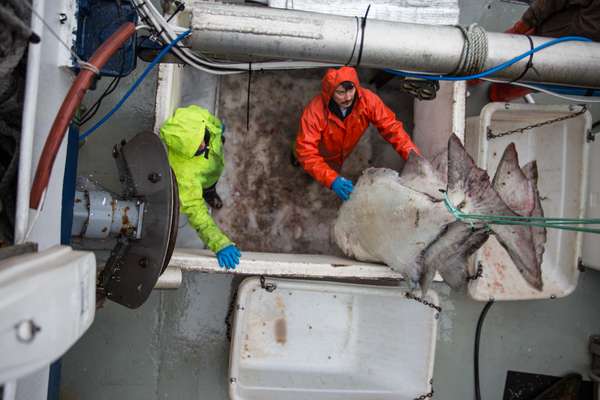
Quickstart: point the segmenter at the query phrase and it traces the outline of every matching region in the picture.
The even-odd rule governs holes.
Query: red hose
[[[37,168],[30,195],[30,208],[37,210],[40,205],[42,195],[48,185],[54,162],[68,126],[93,80],[95,73],[87,69],[81,69],[74,81],[61,106],[56,116],[45,143]],[[98,69],[102,68],[110,59],[136,31],[134,23],[129,22],[124,24],[105,41],[87,61]]]

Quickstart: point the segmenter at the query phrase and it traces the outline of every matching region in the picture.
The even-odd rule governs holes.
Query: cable
[[[117,87],[120,81],[121,77],[120,76],[113,78],[113,79],[106,88],[102,94],[90,108],[77,120],[75,122],[78,126],[82,126],[91,120],[95,115],[99,109],[101,105],[103,100],[111,94],[112,94]]]
[[[47,192],[47,187],[43,192],[41,196],[40,205],[36,211],[30,225],[29,226],[24,237],[22,243],[27,242],[38,220],[42,210],[45,203]]]
[[[252,74],[251,63],[249,64],[248,73],[247,94],[247,101],[246,118],[247,116],[246,132],[249,133],[250,116],[250,112],[251,102],[250,104],[251,96],[251,84]]]
[[[114,77],[101,95],[87,111],[79,118],[74,121],[78,126],[82,126],[91,120],[95,116],[99,109],[104,99],[114,92],[118,86],[122,77],[125,61],[122,56],[121,64],[118,76]]]
[[[173,53],[186,63],[192,67],[209,73],[222,75],[227,74],[234,74],[247,72],[249,66],[254,70],[270,70],[293,69],[324,67],[334,67],[343,65],[338,63],[334,64],[329,63],[309,62],[281,61],[254,63],[250,66],[250,63],[229,63],[212,60],[200,54],[197,54],[188,49],[175,46],[173,49]],[[180,30],[180,27],[175,27],[169,24],[162,15],[151,3],[147,3],[140,0],[132,0],[136,8],[145,22],[154,26],[157,32],[162,32],[159,37],[168,44],[176,35],[176,30]]]
[[[574,218],[552,217],[535,217],[531,216],[527,217],[515,215],[472,214],[463,212],[454,206],[448,196],[447,192],[445,192],[443,201],[449,212],[459,221],[470,224],[472,228],[475,223],[482,223],[486,226],[491,225],[504,225],[525,226],[557,229],[598,234],[600,234],[600,229],[583,227],[579,227],[579,225],[600,225],[600,218],[588,218],[584,219]],[[585,105],[581,111],[585,113]]]
[[[177,38],[164,47],[161,51],[147,67],[130,88],[119,102],[98,122],[79,137],[80,141],[84,140],[102,125],[119,109],[145,78],[155,65],[157,65],[164,56],[170,51],[172,47],[191,33],[191,29],[178,35]]]
[[[511,85],[514,85],[524,87],[544,93],[565,100],[580,103],[600,103],[600,99],[591,99],[586,97],[572,96],[563,95],[537,86],[523,83],[519,82],[512,82]],[[483,80],[495,83],[501,83],[508,84],[509,82],[494,79],[486,78],[482,78]]]
[[[481,400],[480,386],[479,365],[479,354],[480,340],[483,323],[488,312],[495,300],[491,300],[486,303],[479,317],[476,330],[474,349],[474,380],[475,400]]]
[[[62,39],[54,30],[36,10],[30,5],[28,1],[23,1],[23,3],[43,24],[62,46],[66,48],[74,58],[81,69],[86,69],[91,71],[95,73],[95,75],[99,75],[100,73],[99,69],[92,64],[81,59],[73,49],[62,40]]]
[[[526,66],[522,72],[515,78],[510,81],[510,83],[519,82],[527,73],[532,67],[533,69],[533,54],[535,53],[531,53],[527,62]],[[530,35],[525,35],[527,38],[529,42],[530,46],[530,51],[534,49],[534,44],[532,39]]]
[[[356,30],[354,43],[352,51],[348,60],[344,65],[349,66],[354,56],[355,51],[359,33],[360,25],[359,17],[355,17],[356,23]]]
[[[30,208],[37,209],[40,204],[41,195],[48,185],[55,160],[68,127],[74,116],[95,75],[92,71],[83,69],[79,71],[54,118],[53,122],[44,144],[41,155],[37,164],[35,175],[31,186],[30,197]],[[105,40],[94,52],[88,61],[98,69],[103,68],[111,57],[135,34],[135,24],[127,22]]]
[[[365,15],[361,22],[361,40],[359,48],[358,56],[357,60],[356,67],[359,67],[362,57],[363,52],[364,38],[366,27],[367,20],[371,5],[372,4],[369,4],[365,13]]]
[[[449,81],[456,81],[476,79],[480,79],[486,77],[506,68],[531,55],[546,48],[560,43],[570,41],[587,42],[591,42],[593,41],[585,37],[573,36],[564,36],[566,37],[557,38],[544,43],[514,58],[480,73],[464,76],[429,75],[389,69],[383,69],[387,72],[397,76],[408,77],[423,79]]]

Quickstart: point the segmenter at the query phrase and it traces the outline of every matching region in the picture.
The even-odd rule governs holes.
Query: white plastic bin
[[[587,134],[591,126],[591,115],[588,111],[576,117],[494,139],[487,139],[488,128],[494,134],[573,114],[582,108],[575,105],[545,105],[502,103],[492,103],[483,108],[480,117],[468,118],[465,137],[466,147],[479,166],[486,169],[492,178],[507,144],[514,142],[518,151],[520,166],[536,159],[539,175],[538,186],[545,217],[584,218],[588,173],[588,150]],[[543,291],[538,291],[526,283],[506,252],[492,235],[472,259],[471,272],[475,273],[477,262],[482,264],[483,276],[469,284],[469,295],[475,299],[485,301],[491,298],[498,300],[518,300],[563,297],[571,293],[576,287],[579,273],[578,266],[582,245],[582,234],[563,230],[548,229],[542,267]]]
[[[433,308],[406,297],[403,289],[396,287],[383,287],[314,281],[267,279],[267,285],[273,284],[276,288],[271,291],[262,288],[259,278],[248,278],[239,287],[230,354],[230,399],[235,400],[409,400],[430,392],[434,361],[438,312]],[[430,290],[426,300],[438,305],[437,295]]]

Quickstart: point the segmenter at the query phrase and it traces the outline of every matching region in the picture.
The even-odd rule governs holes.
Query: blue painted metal
[[[112,0],[78,0],[78,26],[76,34],[76,53],[84,60],[89,59],[95,50],[113,33],[125,22],[132,22],[137,24],[138,16],[132,4],[127,0],[116,1]],[[136,68],[136,37],[134,36],[126,42],[124,46],[115,54],[101,70],[101,76],[126,76]]]
[[[61,216],[61,244],[66,245],[71,245],[71,235],[75,194],[79,146],[79,129],[72,123],[68,131],[67,151],[63,183],[62,205]]]
[[[48,392],[47,396],[47,400],[60,400],[60,387],[62,367],[62,357],[51,364],[49,373]]]

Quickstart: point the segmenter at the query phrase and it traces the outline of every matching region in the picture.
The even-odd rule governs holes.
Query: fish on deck
[[[534,161],[520,168],[514,143],[507,146],[492,182],[485,170],[478,168],[454,134],[449,139],[447,152],[431,162],[412,152],[400,176],[396,171],[383,168],[369,168],[362,173],[349,200],[342,205],[334,225],[335,242],[346,255],[363,261],[382,262],[405,276],[412,290],[419,286],[426,292],[436,272],[453,288],[461,288],[468,281],[467,258],[483,245],[490,235],[494,235],[507,252],[527,283],[541,291],[543,286],[541,268],[546,236],[546,229],[524,225],[488,225],[483,221],[465,222],[457,220],[444,203],[445,194],[453,206],[464,213],[494,216],[543,216],[537,185],[537,167]]]

